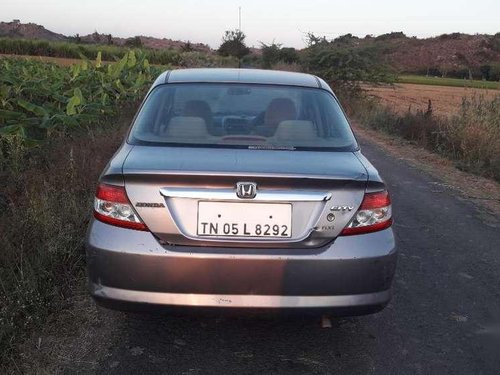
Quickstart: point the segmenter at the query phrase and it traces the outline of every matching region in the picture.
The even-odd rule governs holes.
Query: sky
[[[500,33],[500,0],[420,0],[416,1],[392,0],[333,0],[329,1],[323,0],[213,0],[209,1],[191,0],[162,1],[158,0],[37,0],[0,0],[0,21],[9,21],[13,19],[40,24],[52,31],[68,35],[85,35],[96,31],[121,37],[142,35],[205,43],[216,49],[225,30],[238,28],[238,8],[241,7],[242,19],[242,29],[247,36],[247,45],[258,47],[262,41],[267,44],[274,42],[298,48],[304,47],[305,33],[310,32],[331,38],[348,33],[362,37],[368,34],[377,35],[394,31],[401,31],[410,36],[426,37],[455,32],[470,33]]]

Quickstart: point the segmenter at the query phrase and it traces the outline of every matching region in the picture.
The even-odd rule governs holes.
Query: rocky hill
[[[488,66],[500,66],[500,32],[494,35],[480,34],[473,35],[457,33],[440,35],[436,37],[422,39],[407,36],[401,32],[395,32],[375,37],[370,35],[363,38],[358,38],[349,34],[343,35],[330,42],[340,48],[353,48],[361,53],[369,53],[376,59],[388,65],[398,72],[402,72],[439,75],[455,74],[462,75],[470,70],[478,71]]]
[[[54,41],[78,41],[83,43],[96,44],[102,44],[125,45],[128,40],[139,38],[142,46],[154,49],[186,49],[194,51],[207,52],[213,52],[207,44],[186,42],[164,38],[157,38],[146,36],[140,36],[132,38],[125,38],[115,37],[109,34],[102,34],[97,32],[83,36],[78,35],[72,36],[66,36],[62,34],[58,34],[46,29],[45,27],[32,23],[23,24],[18,19],[11,22],[0,22],[0,37],[5,37],[29,39],[38,39]]]
[[[102,43],[107,44],[120,45],[118,46],[126,45],[128,40],[133,46],[136,38],[140,39],[140,45],[147,48],[158,49],[175,49],[179,50],[186,49],[194,51],[204,52],[208,53],[212,52],[211,48],[208,45],[200,43],[195,43],[187,42],[165,38],[158,38],[147,36],[138,36],[131,38],[126,38],[114,37],[109,34],[101,34],[97,32],[83,36],[71,37],[71,39],[80,38],[81,41],[85,43],[96,44]]]
[[[14,20],[11,22],[0,22],[0,36],[5,37],[21,38],[32,39],[42,39],[56,41],[63,41],[68,38],[64,35],[53,32],[40,25],[32,23],[23,24],[18,20]]]

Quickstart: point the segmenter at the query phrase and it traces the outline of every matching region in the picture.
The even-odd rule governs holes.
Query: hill
[[[53,32],[40,25],[32,23],[23,24],[18,20],[14,20],[11,22],[0,22],[0,36],[5,37],[19,38],[32,39],[42,39],[54,41],[63,41],[68,38],[64,35]]]
[[[370,54],[375,59],[387,65],[399,73],[411,73],[444,76],[468,77],[472,75],[488,77],[490,70],[500,69],[500,32],[494,35],[480,34],[472,35],[459,33],[445,34],[435,37],[422,39],[407,36],[401,32],[394,32],[375,37],[370,35],[361,38],[348,34],[338,37],[329,43],[340,48],[352,48],[361,53]]]
[[[21,23],[18,19],[11,22],[0,22],[0,37],[32,39],[55,41],[70,41],[88,44],[110,44],[119,46],[123,46],[129,41],[136,38],[126,38],[114,37],[109,34],[103,34],[96,32],[83,36],[78,35],[74,36],[68,36],[53,32],[40,25],[32,23]],[[137,36],[140,40],[143,47],[154,49],[167,49],[186,50],[210,53],[212,50],[208,45],[200,43],[194,43],[164,38],[158,38],[147,36]]]
[[[377,36],[368,35],[363,38],[356,37],[351,34],[345,34],[333,40],[319,39],[334,47],[354,49],[361,54],[367,54],[374,62],[386,65],[399,74],[403,73],[460,78],[481,78],[489,80],[500,80],[500,32],[494,35],[480,34],[473,35],[459,33],[445,34],[430,38],[407,37],[403,32],[392,32]],[[215,52],[206,44],[145,36],[137,36],[129,38],[122,38],[96,32],[83,36],[67,36],[50,31],[42,26],[32,23],[24,24],[17,20],[10,22],[0,22],[0,37],[49,40],[54,41],[66,41],[87,44],[111,44],[117,46],[141,46],[156,50],[170,49],[182,51],[196,51],[204,53]],[[262,50],[253,48],[252,55],[258,57],[262,55]]]

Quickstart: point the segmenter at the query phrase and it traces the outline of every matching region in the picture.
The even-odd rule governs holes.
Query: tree
[[[241,60],[245,56],[249,54],[250,50],[245,44],[245,40],[246,36],[241,30],[230,30],[225,32],[225,35],[223,36],[222,43],[218,50],[218,53],[223,56],[233,56]]]
[[[276,44],[273,40],[273,43],[269,45],[265,45],[267,44],[261,42],[262,58],[262,66],[267,69],[272,68],[272,66],[280,61],[281,44]]]

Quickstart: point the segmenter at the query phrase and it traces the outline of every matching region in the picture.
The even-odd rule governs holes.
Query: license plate
[[[198,202],[198,221],[197,232],[198,236],[235,237],[282,238],[287,238],[291,237],[291,223],[292,209],[291,204],[245,203],[205,202]]]

